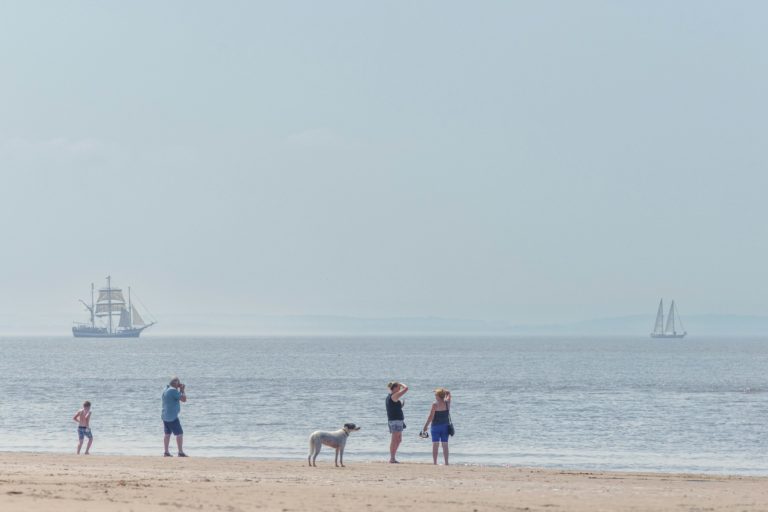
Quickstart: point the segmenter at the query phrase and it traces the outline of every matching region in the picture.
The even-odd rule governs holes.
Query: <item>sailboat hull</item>
[[[687,333],[678,334],[676,333],[672,334],[668,334],[652,333],[650,336],[653,338],[674,339],[681,339],[685,337]]]

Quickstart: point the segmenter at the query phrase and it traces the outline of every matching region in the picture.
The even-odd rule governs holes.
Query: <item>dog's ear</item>
[[[347,430],[354,430],[357,428],[355,424],[353,423],[345,423],[344,426]]]

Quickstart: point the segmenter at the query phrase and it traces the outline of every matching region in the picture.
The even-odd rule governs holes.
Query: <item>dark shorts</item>
[[[78,436],[80,440],[83,440],[86,436],[88,439],[92,439],[92,435],[91,430],[89,427],[78,426]]]
[[[448,429],[449,425],[447,424],[431,425],[431,435],[433,443],[442,442],[447,443],[449,438]]]
[[[169,422],[167,421],[163,421],[164,425],[164,431],[166,435],[174,434],[176,436],[183,435],[183,430],[179,418]]]

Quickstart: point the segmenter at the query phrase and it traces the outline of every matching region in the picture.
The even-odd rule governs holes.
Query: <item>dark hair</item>
[[[393,390],[395,387],[400,385],[401,384],[397,381],[390,381],[387,385],[387,387],[391,390]]]
[[[83,403],[83,407],[89,407],[91,406],[91,402],[90,401],[86,401]]]

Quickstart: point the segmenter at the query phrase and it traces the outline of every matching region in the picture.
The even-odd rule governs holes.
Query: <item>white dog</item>
[[[353,423],[345,423],[343,428],[333,432],[323,431],[316,431],[311,434],[309,438],[310,451],[308,458],[309,466],[316,466],[315,461],[321,450],[322,444],[336,449],[335,462],[336,467],[344,467],[343,460],[344,449],[348,438],[351,432],[361,430]]]

